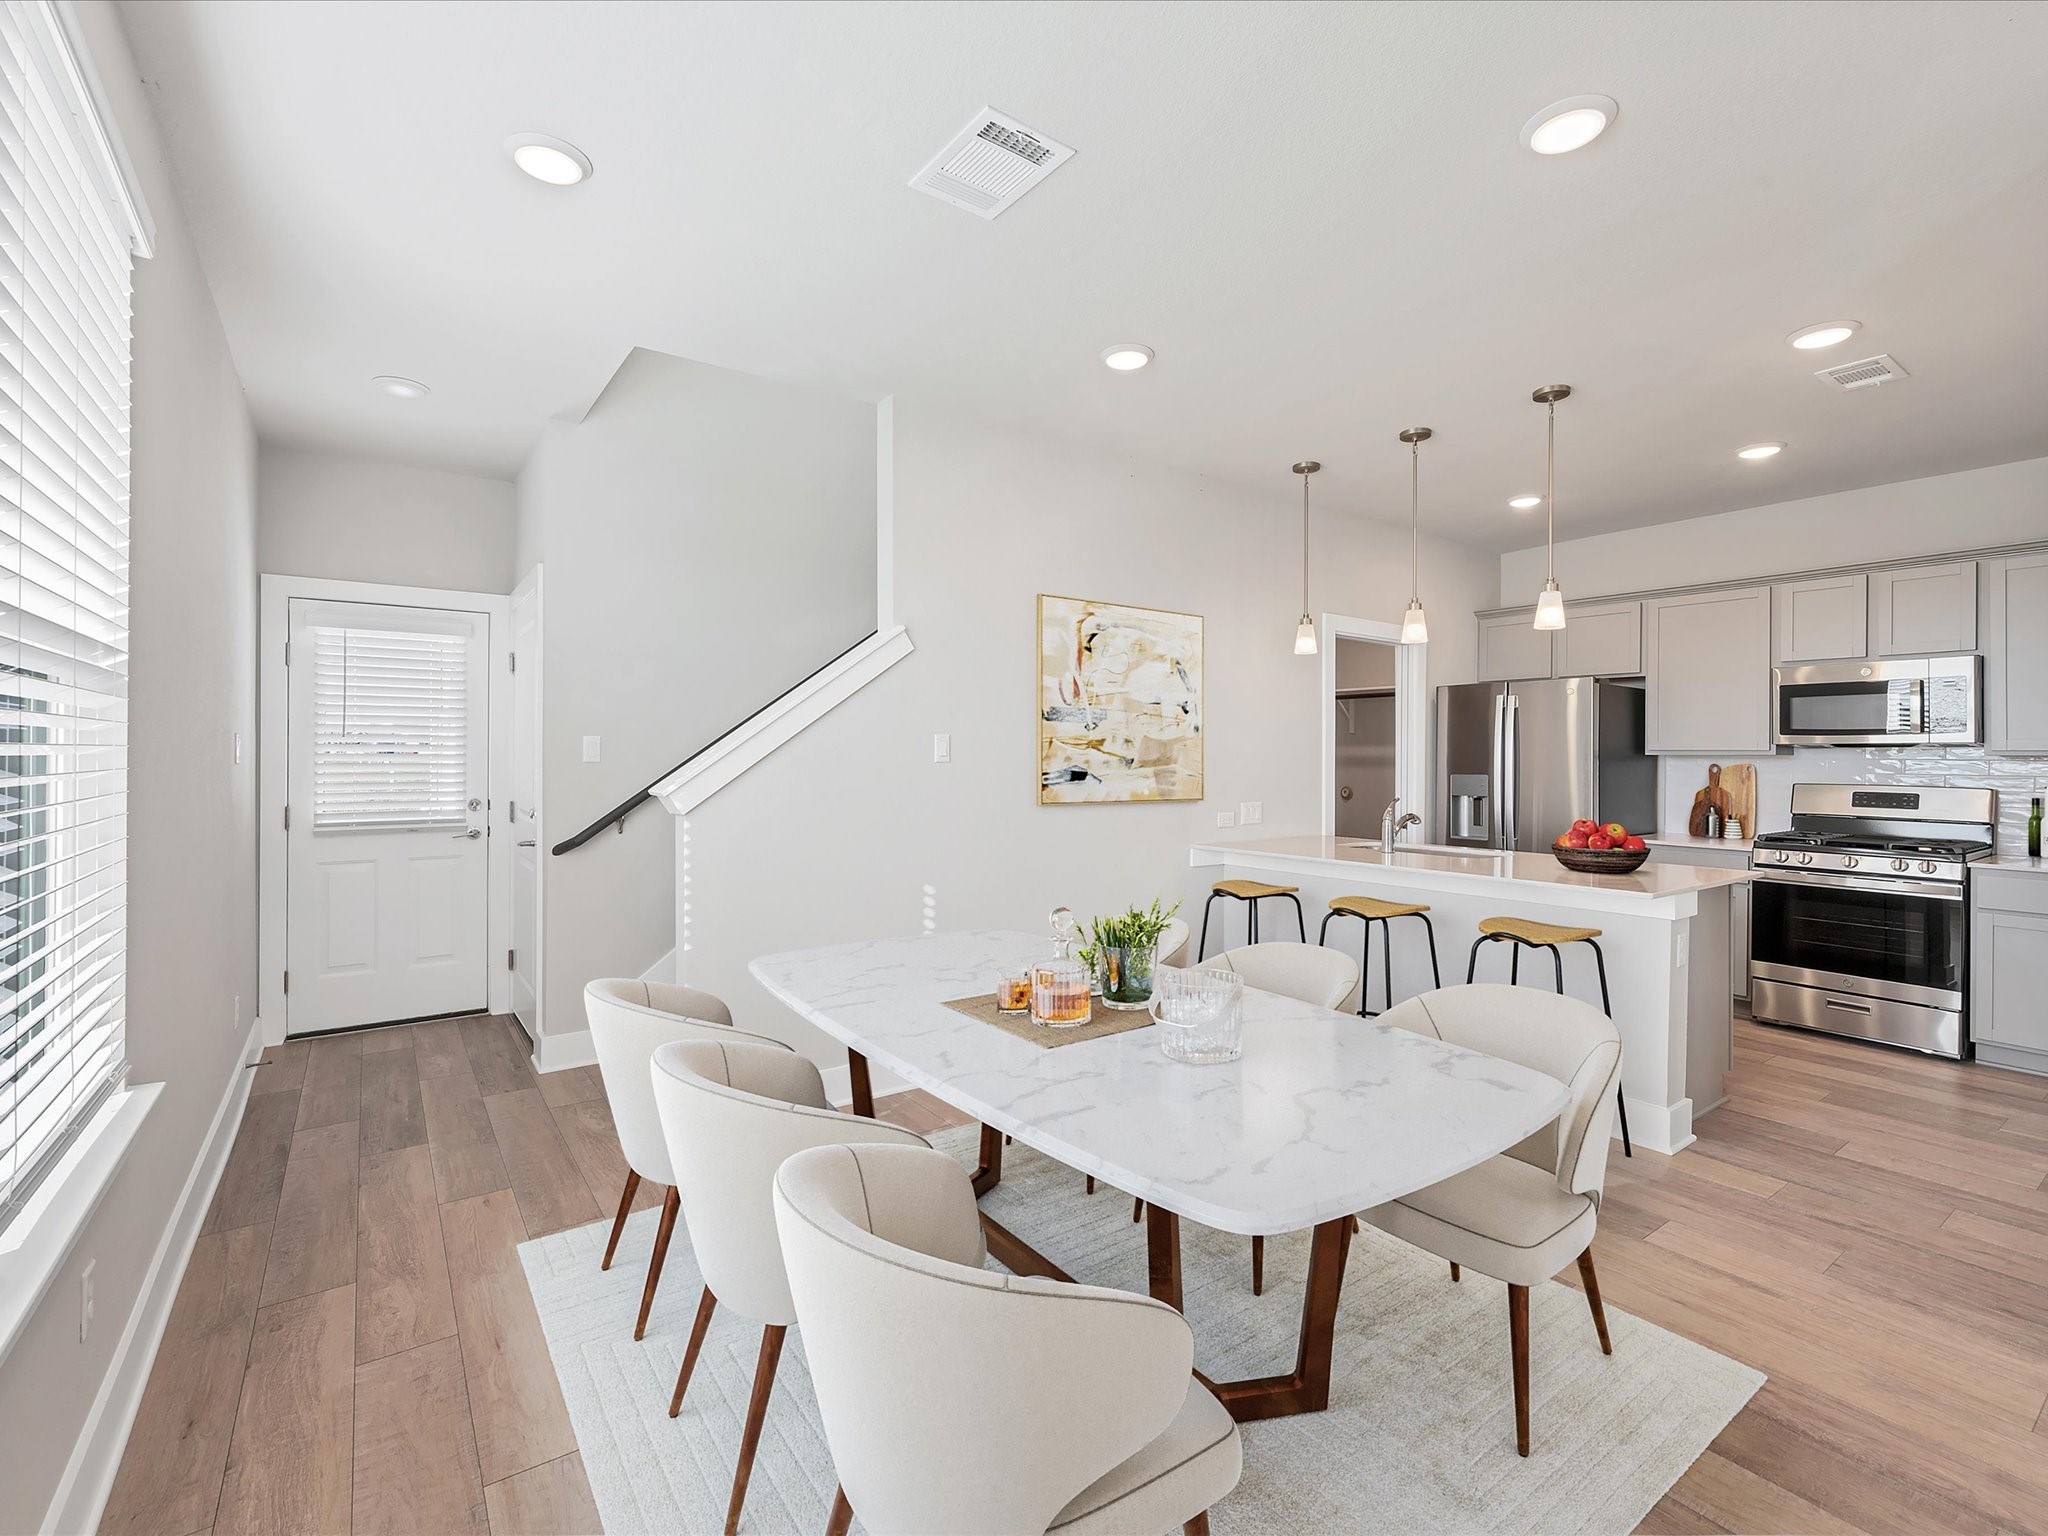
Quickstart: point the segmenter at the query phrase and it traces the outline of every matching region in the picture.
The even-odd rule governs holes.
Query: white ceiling
[[[1406,519],[1405,424],[1428,424],[1424,516],[1438,532],[1494,548],[1541,542],[1540,515],[1508,512],[1508,496],[1541,488],[1543,421],[1530,389],[1562,381],[1578,392],[1560,411],[1560,535],[1575,535],[2047,454],[2048,5],[2024,3],[941,4],[131,3],[124,12],[261,434],[509,476],[550,416],[576,414],[635,345],[861,396],[942,397],[995,417],[1297,496],[1291,461],[1319,456],[1318,505]],[[993,223],[909,190],[904,183],[985,103],[1077,149],[1074,159]],[[1619,121],[1587,150],[1544,159],[1519,147],[1523,120],[1554,99],[1596,91],[1619,100]],[[512,169],[501,141],[521,129],[557,134],[590,154],[597,174],[576,189],[549,189]],[[1885,350],[1912,379],[1842,395],[1811,370]],[[1866,329],[1830,353],[1795,353],[1782,340],[1794,327],[1846,315]],[[1096,357],[1119,339],[1158,350],[1144,373],[1112,375]],[[372,390],[380,372],[427,380],[432,398],[402,403]],[[1791,443],[1774,462],[1739,463],[1733,449],[1763,438]]]

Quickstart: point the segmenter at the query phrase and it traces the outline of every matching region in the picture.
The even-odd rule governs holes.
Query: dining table
[[[872,1063],[980,1123],[976,1196],[997,1186],[1006,1136],[1144,1201],[1150,1294],[1178,1309],[1182,1303],[1180,1220],[1252,1238],[1313,1229],[1295,1368],[1287,1374],[1208,1384],[1237,1420],[1254,1420],[1327,1408],[1335,1327],[1355,1215],[1462,1172],[1515,1145],[1556,1118],[1570,1097],[1563,1082],[1530,1069],[1369,1018],[1246,987],[1243,996],[1243,1051],[1236,1061],[1196,1065],[1172,1059],[1161,1047],[1161,1023],[1051,1047],[1020,1037],[946,1004],[991,994],[997,977],[1051,956],[1047,938],[1015,931],[943,931],[771,954],[751,961],[750,972],[771,995],[847,1049],[852,1109],[873,1115]],[[1072,1279],[1060,1266],[983,1211],[989,1254],[1014,1273]]]

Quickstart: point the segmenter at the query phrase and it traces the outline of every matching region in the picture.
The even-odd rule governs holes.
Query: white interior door
[[[510,625],[513,662],[509,826],[512,837],[511,1007],[531,1039],[540,1039],[541,953],[541,775],[540,706],[541,655],[539,571],[513,597]]]
[[[486,1009],[488,923],[488,616],[482,613],[296,599],[290,603],[287,733],[287,1011],[291,1034]]]

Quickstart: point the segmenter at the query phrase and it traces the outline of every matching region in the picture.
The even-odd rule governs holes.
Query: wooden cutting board
[[[1707,786],[1697,793],[1688,820],[1688,835],[1695,837],[1708,836],[1707,813],[1710,806],[1718,810],[1724,821],[1731,812],[1730,791],[1724,786],[1724,771],[1719,763],[1709,765]],[[1753,769],[1751,769],[1751,794],[1753,800]]]
[[[1756,834],[1756,771],[1753,763],[1726,764],[1721,771],[1721,786],[1727,796],[1727,804],[1724,810],[1724,816],[1741,821],[1743,838],[1753,838]]]

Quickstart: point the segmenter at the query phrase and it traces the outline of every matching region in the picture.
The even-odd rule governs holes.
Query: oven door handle
[[[1822,872],[1771,872],[1751,870],[1752,883],[1792,886],[1820,886],[1872,892],[1919,896],[1960,903],[1964,898],[1964,887],[1956,884],[1860,877]]]

